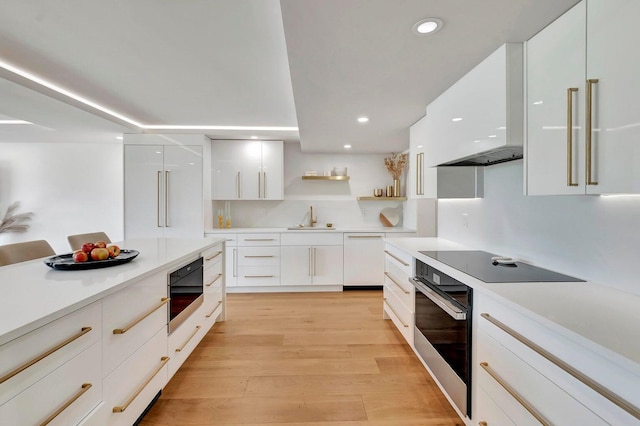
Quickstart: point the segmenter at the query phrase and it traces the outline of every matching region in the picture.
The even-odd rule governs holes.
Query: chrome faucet
[[[313,227],[317,222],[317,216],[314,220],[313,213],[313,208],[314,207],[310,206],[309,227]]]

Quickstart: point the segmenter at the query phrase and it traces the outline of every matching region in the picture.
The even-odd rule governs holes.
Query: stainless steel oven
[[[193,312],[202,304],[204,299],[203,292],[203,258],[201,257],[194,261],[169,274],[168,279],[169,313],[168,332],[170,333],[174,330]]]
[[[411,281],[415,287],[415,317],[414,340],[416,351],[435,376],[459,410],[471,418],[471,351],[472,289],[417,259],[415,277]]]

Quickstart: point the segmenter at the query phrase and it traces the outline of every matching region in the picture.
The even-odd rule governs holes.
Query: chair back
[[[54,256],[56,253],[46,240],[37,240],[26,242],[16,243],[0,246],[0,266],[3,266],[26,261],[40,258],[48,256]]]
[[[83,244],[89,242],[94,243],[98,241],[103,241],[109,244],[111,241],[107,235],[103,232],[96,232],[92,233],[79,234],[71,235],[67,237],[71,250],[77,250],[81,248]]]

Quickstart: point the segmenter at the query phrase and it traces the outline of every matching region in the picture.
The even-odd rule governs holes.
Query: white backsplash
[[[484,168],[485,187],[483,199],[467,200],[438,200],[438,236],[476,248],[524,260],[549,269],[613,287],[640,294],[637,266],[640,252],[640,196],[603,197],[597,196],[523,196],[523,164],[521,160]]]

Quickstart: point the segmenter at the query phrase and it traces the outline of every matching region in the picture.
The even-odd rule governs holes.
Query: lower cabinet
[[[310,235],[306,234],[283,234],[281,250],[281,285],[286,286],[313,285],[343,285],[343,258],[342,235],[337,234]]]
[[[388,244],[386,244],[383,251],[384,261],[383,312],[383,318],[391,320],[398,329],[410,346],[414,347],[415,301],[415,289],[409,281],[409,277],[412,276],[413,264],[413,256],[403,252]]]
[[[377,232],[359,233],[344,233],[344,286],[379,286],[383,285],[384,279],[384,253],[383,255],[385,233],[381,232]]]

